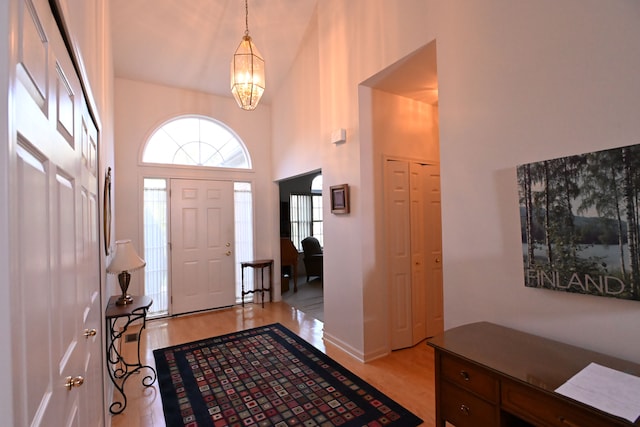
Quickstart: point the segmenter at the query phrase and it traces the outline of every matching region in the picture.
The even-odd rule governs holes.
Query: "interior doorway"
[[[439,135],[439,100],[436,41],[434,40],[361,83],[360,137],[371,144],[362,144],[363,157],[373,159],[370,173],[366,168],[363,176],[375,183],[371,195],[377,206],[375,229],[381,244],[372,250],[372,255],[381,261],[374,266],[376,276],[382,279],[369,286],[379,297],[365,301],[365,316],[379,319],[379,323],[365,331],[365,339],[384,345],[375,335],[382,329],[387,330],[386,344],[389,350],[411,346],[423,339],[439,332],[443,323],[442,279],[441,275],[442,253],[432,256],[431,252],[441,247],[440,204],[430,204],[431,189],[437,188],[439,197],[439,174],[425,173],[421,179],[413,179],[414,169],[419,170],[425,165],[437,167],[439,172],[440,158]],[[388,159],[398,160],[406,166],[402,183],[393,182],[395,175],[386,169]],[[388,196],[400,187],[406,192],[406,198],[397,200]],[[394,207],[386,204],[396,202],[400,203]],[[391,253],[390,247],[397,249],[397,253]],[[389,189],[397,184],[398,188]]]
[[[279,182],[280,200],[281,273],[281,290],[283,301],[294,307],[319,320],[324,320],[323,273],[323,223],[322,174],[319,169],[305,174],[288,179]],[[310,249],[308,242],[311,242],[316,249]],[[312,255],[310,251],[314,251],[312,263],[310,260]]]

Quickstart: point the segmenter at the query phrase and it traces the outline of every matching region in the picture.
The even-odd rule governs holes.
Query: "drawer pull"
[[[471,412],[469,407],[463,404],[461,404],[460,409],[461,412],[466,415],[470,415],[470,411]]]
[[[465,381],[469,381],[470,379],[469,373],[463,370],[460,371],[460,375]]]
[[[578,427],[578,425],[566,419],[562,416],[559,416],[558,419],[560,423],[569,427]]]

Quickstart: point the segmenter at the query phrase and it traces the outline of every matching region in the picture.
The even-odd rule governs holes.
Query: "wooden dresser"
[[[451,329],[426,341],[435,351],[436,409],[436,426],[444,427],[446,421],[458,427],[525,426],[576,427],[640,426],[640,419],[634,423],[608,414],[553,391],[592,362],[640,377],[640,365],[537,336],[485,322],[479,322]]]

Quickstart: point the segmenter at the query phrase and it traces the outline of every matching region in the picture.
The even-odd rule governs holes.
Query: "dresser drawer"
[[[478,366],[461,359],[445,354],[441,354],[441,371],[442,379],[449,381],[465,389],[473,392],[493,403],[497,403],[499,395],[499,384],[497,379],[484,369]]]
[[[442,418],[453,424],[457,427],[485,427],[498,426],[499,412],[497,405],[485,401],[465,390],[450,383],[444,380],[441,384],[441,404]]]
[[[611,418],[603,416],[594,411],[589,410],[558,397],[552,396],[528,386],[503,379],[501,391],[502,408],[507,411],[540,426],[561,427],[586,427],[619,426],[630,425],[621,420],[619,424]]]

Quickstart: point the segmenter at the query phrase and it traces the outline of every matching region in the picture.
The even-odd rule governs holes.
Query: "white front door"
[[[171,260],[172,274],[171,289],[172,313],[177,314],[235,305],[235,283],[234,224],[233,181],[214,181],[173,179],[171,183]]]
[[[13,87],[15,120],[15,150],[11,151],[13,187],[17,189],[11,220],[13,230],[10,239],[16,269],[14,274],[13,329],[14,366],[11,371],[16,385],[14,406],[15,418],[13,425],[45,426],[52,425],[69,426],[102,425],[103,414],[100,285],[98,217],[98,175],[97,164],[98,132],[89,113],[80,82],[53,17],[47,0],[19,1],[18,59],[15,64],[16,76]]]

